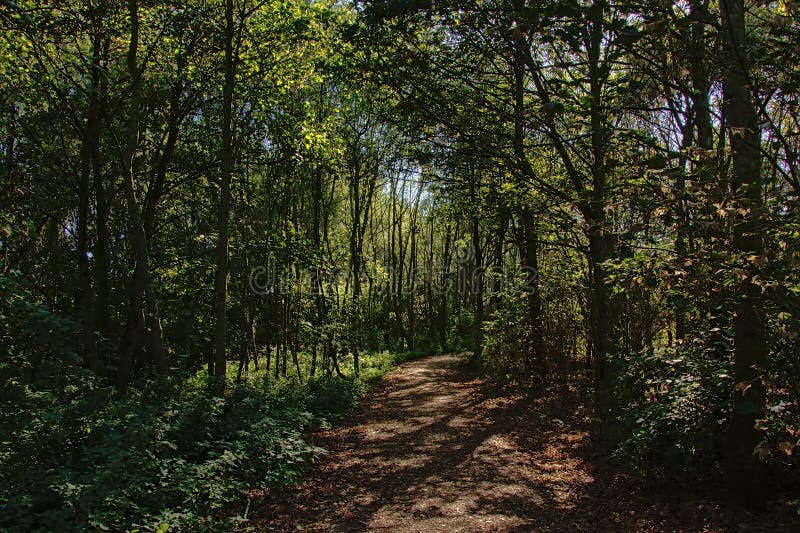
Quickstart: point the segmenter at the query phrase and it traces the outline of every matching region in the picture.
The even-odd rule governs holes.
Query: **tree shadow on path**
[[[715,487],[659,485],[622,474],[598,461],[591,444],[592,412],[579,387],[561,386],[556,394],[530,397],[513,388],[503,388],[481,379],[458,354],[444,354],[406,363],[366,398],[364,404],[337,428],[316,434],[315,443],[331,452],[307,474],[307,481],[287,498],[264,501],[254,506],[249,526],[263,531],[352,531],[379,530],[396,532],[517,531],[738,531],[789,531],[779,523],[727,510],[712,497]]]

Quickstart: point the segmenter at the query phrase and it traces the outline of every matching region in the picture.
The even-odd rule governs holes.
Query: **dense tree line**
[[[727,472],[744,503],[758,504],[767,466],[789,470],[798,441],[798,289],[800,160],[800,74],[792,58],[800,36],[796,3],[693,0],[681,3],[592,1],[382,2],[357,3],[237,0],[174,2],[96,0],[89,2],[4,2],[0,8],[0,148],[0,263],[3,294],[3,397],[18,402],[45,380],[43,369],[84,368],[123,395],[150,385],[177,386],[204,369],[217,394],[255,369],[270,379],[360,375],[364,355],[390,349],[426,352],[464,349],[494,374],[542,388],[556,385],[581,368],[592,377],[604,446],[633,460],[664,457],[691,465],[706,462]]]
[[[322,350],[326,370],[338,369],[336,349],[353,352],[356,372],[363,298],[369,302],[368,312],[378,313],[376,306],[392,306],[396,328],[382,344],[416,341],[402,322],[419,302],[406,303],[402,283],[409,283],[422,246],[408,236],[428,242],[434,209],[421,195],[430,172],[418,163],[408,140],[384,120],[373,86],[357,87],[346,79],[357,65],[345,55],[357,53],[338,34],[353,15],[334,6],[228,2],[221,6],[100,2],[48,8],[5,7],[5,22],[9,27],[5,93],[5,152],[4,273],[21,272],[52,309],[80,319],[82,364],[114,379],[123,388],[139,377],[167,375],[171,368],[207,365],[210,373],[224,381],[231,352],[261,356],[261,348],[279,347],[281,358],[301,347]],[[277,286],[254,296],[248,277],[266,264],[282,277],[300,274],[300,270],[347,267],[340,290],[321,283],[332,278],[320,274],[312,284]],[[388,292],[390,305],[360,287],[366,271],[372,288],[377,265],[401,288]],[[335,312],[354,327],[343,333],[323,332]],[[313,330],[301,335],[301,325],[313,319]],[[330,54],[334,46],[344,47],[342,57]]]

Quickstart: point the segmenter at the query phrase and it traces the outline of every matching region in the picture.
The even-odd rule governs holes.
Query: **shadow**
[[[408,362],[367,397],[364,404],[336,428],[318,433],[313,442],[331,452],[307,474],[307,482],[285,498],[272,497],[251,506],[250,528],[268,531],[508,531],[714,531],[739,530],[744,517],[726,509],[708,494],[675,486],[659,486],[619,472],[600,461],[592,444],[593,414],[578,385],[559,386],[557,393],[532,396],[512,387],[502,387],[483,380],[458,355],[448,354]],[[767,531],[780,531],[780,525],[758,518]]]

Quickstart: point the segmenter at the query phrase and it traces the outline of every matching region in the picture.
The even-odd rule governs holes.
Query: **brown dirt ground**
[[[800,522],[785,502],[773,501],[767,513],[752,514],[726,507],[722,502],[723,487],[711,480],[649,481],[621,472],[598,458],[590,439],[593,422],[589,400],[578,386],[564,384],[550,394],[532,398],[511,387],[501,388],[482,379],[455,353],[406,362],[366,397],[360,408],[336,428],[317,432],[313,443],[331,451],[307,473],[305,483],[288,494],[253,496],[244,528],[259,531],[387,531],[391,532],[564,531],[800,531]]]

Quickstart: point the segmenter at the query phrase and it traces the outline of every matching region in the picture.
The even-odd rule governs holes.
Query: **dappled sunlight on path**
[[[406,363],[366,398],[364,404],[337,428],[317,433],[315,443],[331,451],[308,475],[307,480],[294,494],[255,505],[249,525],[260,531],[356,531],[371,530],[392,532],[551,531],[661,531],[665,530],[720,531],[728,529],[713,516],[724,514],[717,503],[698,502],[684,495],[660,505],[651,505],[639,481],[597,466],[590,444],[591,413],[575,387],[561,386],[555,396],[524,397],[517,389],[493,386],[466,367],[463,356],[447,353]],[[672,486],[659,493],[655,486],[651,496],[667,500],[677,491]]]
[[[551,464],[549,455],[561,461],[580,462],[569,451],[553,452],[561,446],[555,442],[535,454],[518,448],[516,432],[530,414],[519,396],[501,396],[466,368],[460,355],[450,354],[413,361],[386,379],[387,383],[368,398],[366,403],[343,427],[320,433],[318,443],[332,451],[292,502],[291,521],[307,530],[334,531],[368,529],[392,531],[432,531],[527,530],[552,519],[554,510],[570,508],[575,493],[582,493],[593,477],[571,465],[569,478],[560,477],[561,465]],[[577,434],[569,444],[573,448],[581,446],[587,435]]]

